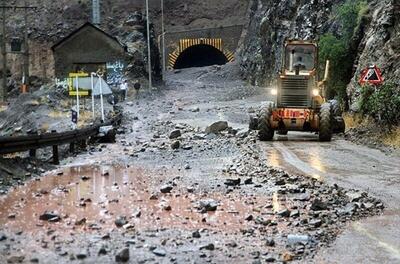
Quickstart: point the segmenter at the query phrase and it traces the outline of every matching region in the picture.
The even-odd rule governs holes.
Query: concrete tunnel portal
[[[173,52],[169,53],[168,62],[169,67],[173,69],[179,69],[195,67],[202,67],[214,65],[223,65],[234,60],[234,53],[225,47],[221,38],[199,38],[195,39],[180,39],[178,43],[174,47]]]
[[[202,67],[214,65],[223,65],[227,63],[228,59],[223,52],[214,47],[210,45],[204,44],[200,44],[189,47],[180,53],[174,65],[174,69],[179,69],[195,67]]]

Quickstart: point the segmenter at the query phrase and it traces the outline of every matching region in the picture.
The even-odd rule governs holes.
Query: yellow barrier
[[[75,73],[69,73],[68,84],[69,92],[69,96],[77,96],[77,94],[76,87],[74,86],[74,82],[78,76],[79,79],[80,78],[89,77],[89,74],[84,72],[79,72]],[[78,89],[78,95],[82,97],[86,97],[91,95],[90,91],[88,90],[79,89],[79,86]]]

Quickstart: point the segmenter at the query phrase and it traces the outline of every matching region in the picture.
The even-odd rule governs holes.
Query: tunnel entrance
[[[224,53],[214,47],[210,45],[202,44],[198,44],[200,45],[195,45],[188,48],[183,51],[178,57],[174,66],[174,69],[179,69],[195,67],[202,67],[214,65],[222,65],[227,64],[228,60]]]

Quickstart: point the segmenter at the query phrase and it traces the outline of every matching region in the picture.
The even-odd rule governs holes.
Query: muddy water
[[[58,172],[54,172],[37,180],[30,181],[24,186],[16,188],[0,200],[0,226],[16,231],[21,230],[31,233],[41,232],[45,228],[56,228],[60,231],[67,231],[73,229],[95,230],[99,228],[111,229],[115,228],[114,220],[119,216],[126,216],[127,220],[138,230],[148,229],[171,228],[189,229],[196,228],[215,228],[219,230],[238,230],[247,224],[243,216],[252,212],[254,208],[261,208],[269,198],[257,197],[244,198],[218,194],[198,194],[188,193],[185,187],[175,187],[171,194],[162,194],[158,191],[167,176],[171,180],[171,173],[180,176],[178,172],[165,169],[160,169],[155,171],[143,168],[135,168],[86,166],[88,167],[70,167]],[[213,198],[220,203],[217,212],[199,213],[196,205],[199,200]],[[59,222],[55,223],[39,220],[39,216],[46,211],[56,211],[63,219]],[[150,199],[154,192],[158,193],[158,200]],[[82,218],[86,218],[86,224],[76,225]],[[169,205],[171,210],[164,210]],[[140,210],[141,216],[136,215]]]

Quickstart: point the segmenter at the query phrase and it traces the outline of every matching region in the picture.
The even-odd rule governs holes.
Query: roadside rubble
[[[68,263],[73,260],[83,260],[88,262],[189,263],[222,262],[251,263],[303,261],[310,263],[318,250],[330,244],[350,221],[381,213],[384,207],[382,203],[365,193],[330,185],[301,175],[292,175],[268,165],[254,131],[248,131],[236,123],[210,117],[213,111],[226,114],[236,111],[244,113],[240,122],[247,122],[247,110],[229,106],[201,105],[198,111],[192,112],[194,102],[186,101],[187,105],[182,105],[183,100],[172,103],[161,93],[147,97],[125,107],[125,120],[118,132],[116,144],[91,146],[88,153],[66,159],[63,163],[69,165],[13,190],[0,201],[0,206],[4,209],[0,213],[0,252],[11,261],[16,257],[44,262]],[[230,93],[243,97],[257,94],[256,90],[249,89],[242,92],[233,86]],[[200,120],[207,120],[197,126],[190,123],[194,116]],[[25,199],[25,193],[36,193],[31,197]],[[224,98],[236,96],[222,92]],[[21,253],[27,247],[32,250]]]

